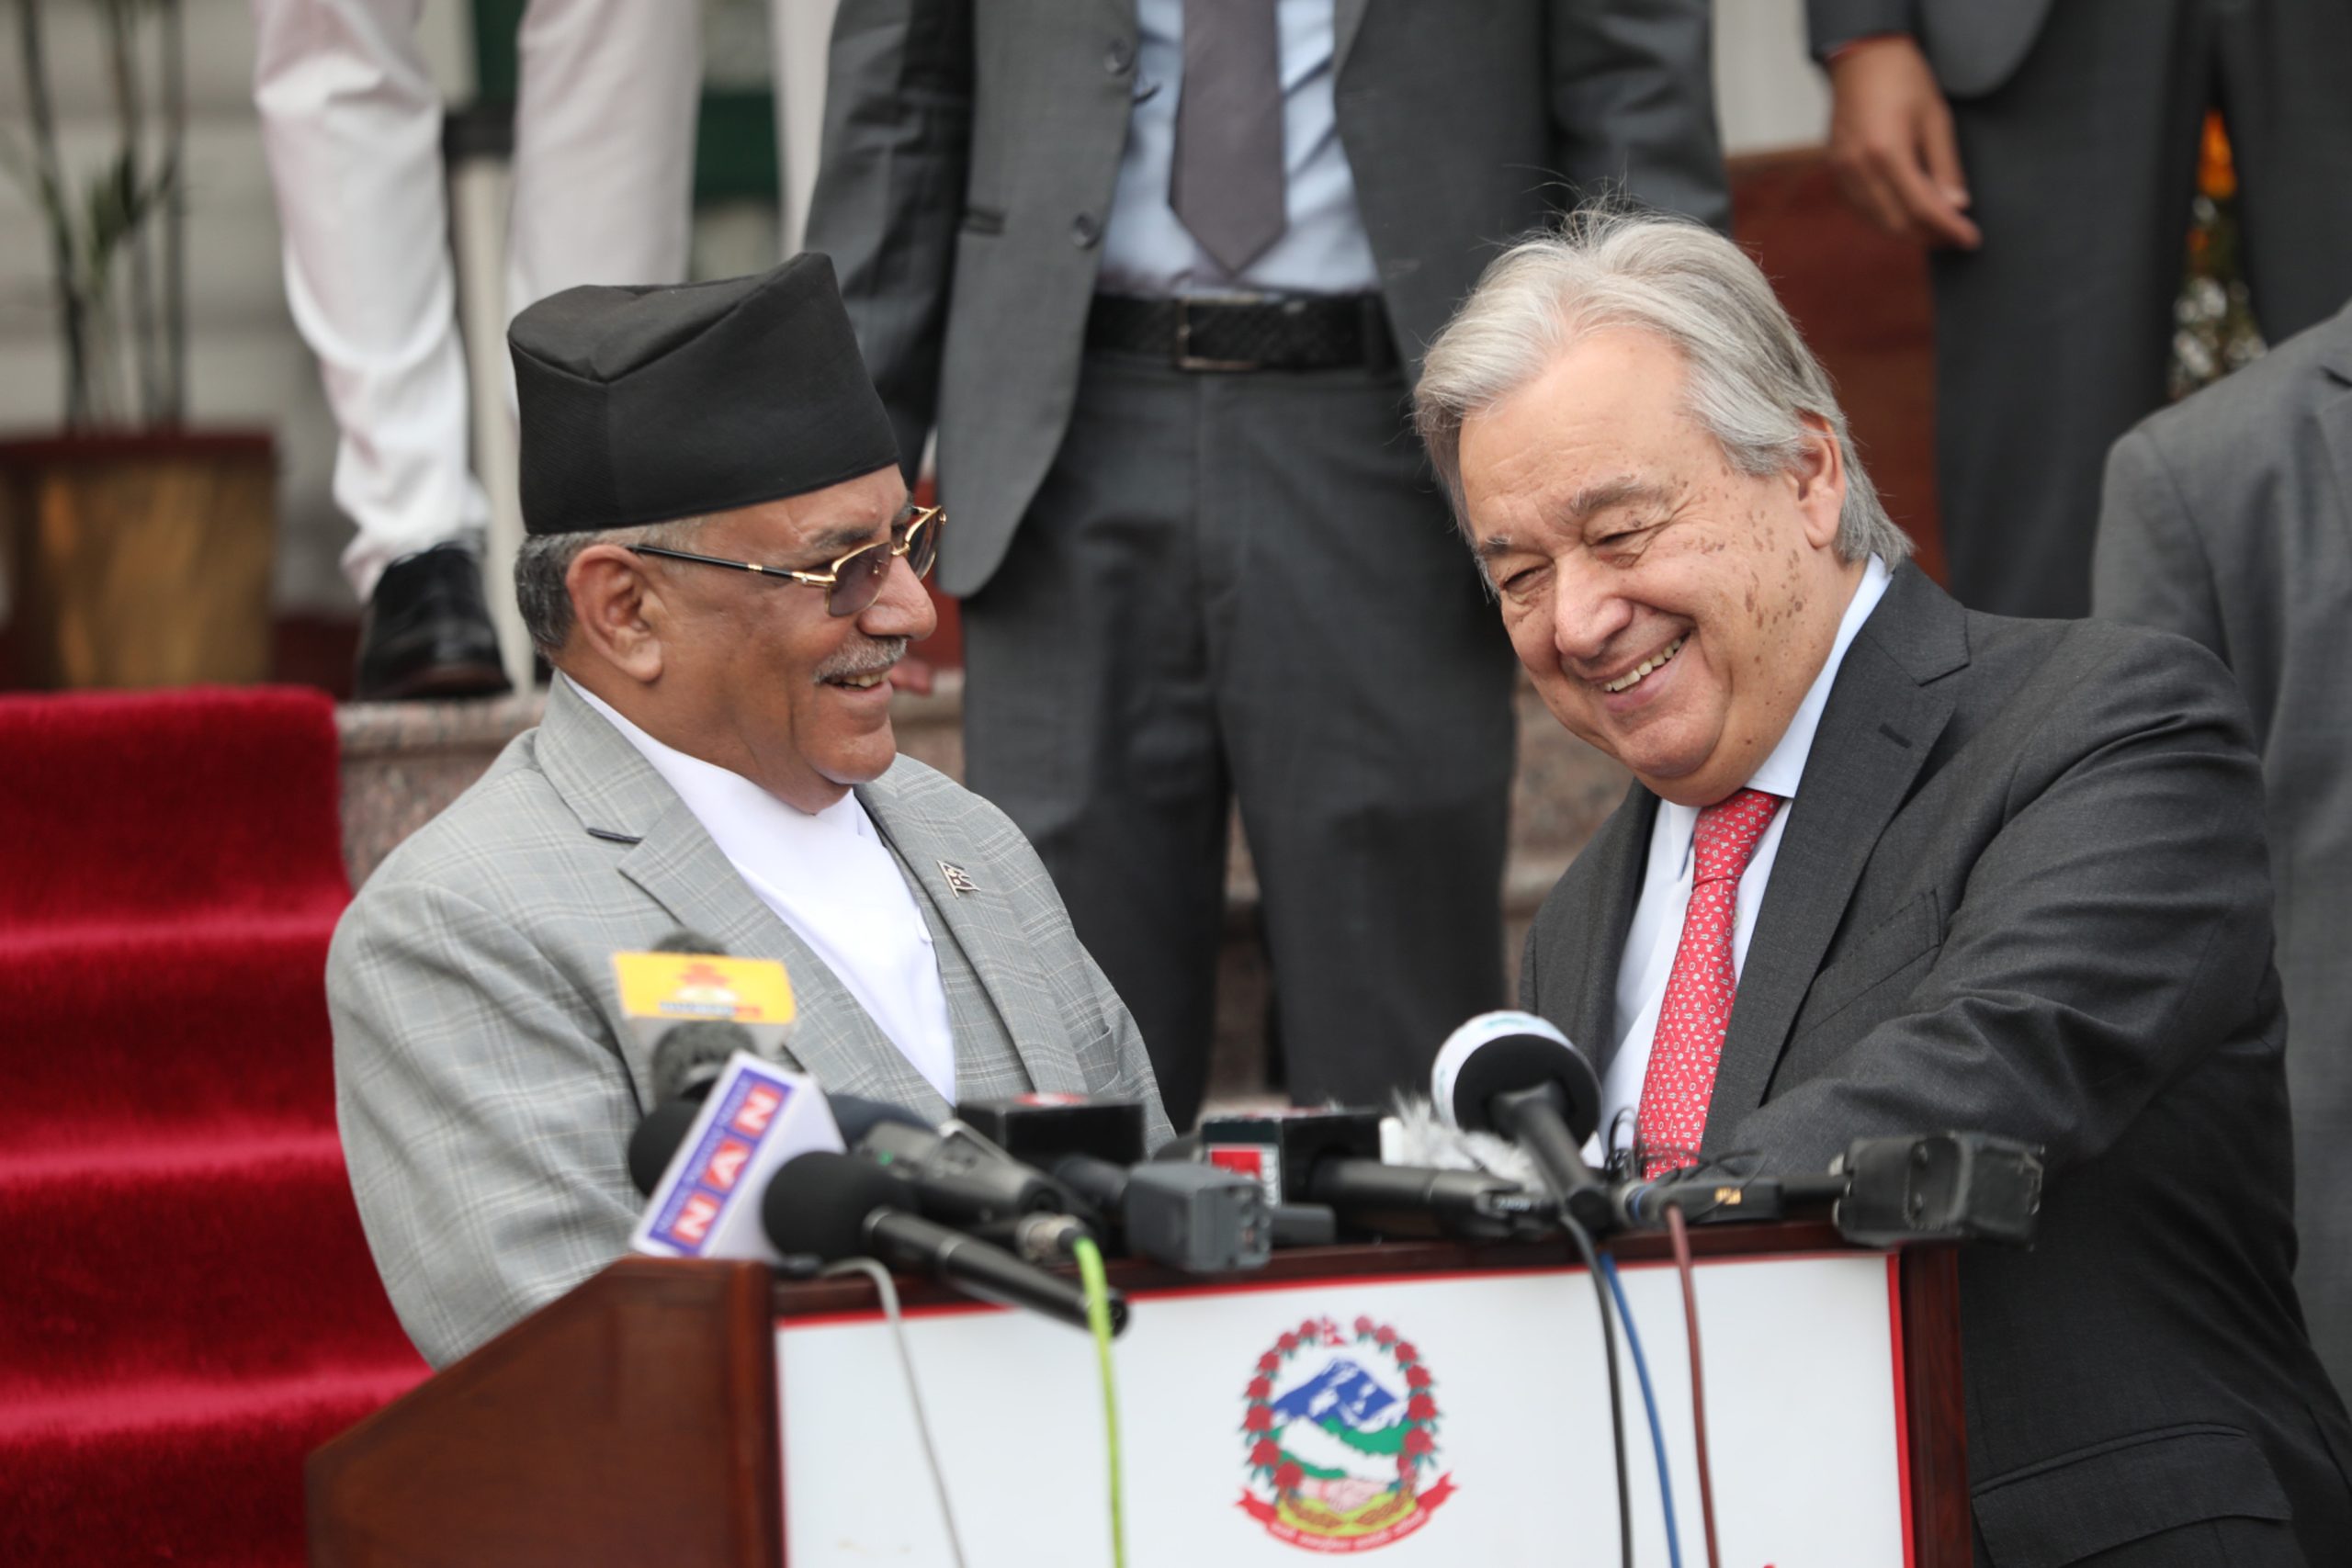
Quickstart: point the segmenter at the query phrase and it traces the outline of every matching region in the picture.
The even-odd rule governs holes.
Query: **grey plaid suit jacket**
[[[621,1020],[609,959],[684,927],[739,954],[780,958],[791,976],[799,1011],[786,1055],[832,1091],[881,1099],[943,1120],[950,1110],[831,973],[742,882],[684,803],[632,745],[560,682],[540,727],[515,739],[479,783],[383,861],[344,915],[327,959],[340,1125],[358,1209],[390,1299],[421,1353],[436,1367],[455,1359],[602,1268],[622,1250],[639,1207],[623,1162],[627,1140],[651,1100],[650,1057]],[[956,1043],[959,1100],[1038,1089],[1143,1100],[1154,1145],[1171,1135],[1139,1033],[1116,995],[1076,939],[1046,873],[1017,829],[995,808],[921,763],[904,758],[857,795],[899,861],[934,933]],[[977,891],[951,893],[940,861],[965,870]]]

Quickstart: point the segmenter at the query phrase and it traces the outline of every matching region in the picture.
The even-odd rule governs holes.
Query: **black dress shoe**
[[[483,595],[480,562],[468,547],[452,542],[393,560],[380,577],[363,616],[354,687],[355,700],[366,702],[492,696],[510,691]]]

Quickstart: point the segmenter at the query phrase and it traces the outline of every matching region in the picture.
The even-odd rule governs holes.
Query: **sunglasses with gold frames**
[[[905,558],[919,581],[927,575],[936,561],[939,536],[946,519],[942,508],[914,508],[909,516],[893,525],[888,538],[862,546],[833,560],[824,571],[797,570],[650,546],[628,546],[631,553],[716,566],[827,590],[826,609],[831,617],[858,615],[877,599],[893,558]]]

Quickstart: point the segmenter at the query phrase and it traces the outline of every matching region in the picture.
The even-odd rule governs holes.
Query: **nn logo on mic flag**
[[[1366,1551],[1392,1543],[1422,1529],[1455,1492],[1452,1472],[1439,1473],[1437,1381],[1416,1346],[1393,1326],[1359,1314],[1346,1330],[1329,1317],[1310,1318],[1282,1333],[1257,1361],[1245,1389],[1241,1434],[1248,1479],[1238,1505],[1279,1541],[1324,1554]]]
[[[655,1256],[781,1261],[766,1238],[760,1206],[770,1176],[790,1157],[814,1149],[839,1151],[844,1146],[830,1108],[814,1080],[740,1051],[713,1087],[660,1182],[630,1239],[633,1251]]]

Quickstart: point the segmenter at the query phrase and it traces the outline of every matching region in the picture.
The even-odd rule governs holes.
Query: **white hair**
[[[1604,208],[1587,208],[1553,229],[1521,239],[1493,263],[1428,352],[1415,394],[1415,422],[1465,530],[1459,452],[1463,423],[1530,382],[1575,344],[1597,331],[1628,328],[1652,333],[1676,347],[1685,364],[1687,412],[1713,437],[1734,468],[1754,478],[1789,471],[1802,459],[1810,415],[1827,426],[1838,445],[1847,483],[1834,548],[1849,563],[1877,554],[1893,566],[1911,554],[1912,543],[1890,518],[1859,460],[1830,382],[1755,263],[1730,241],[1690,220]]]

